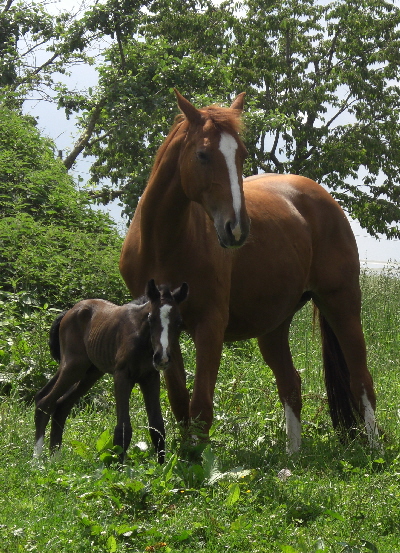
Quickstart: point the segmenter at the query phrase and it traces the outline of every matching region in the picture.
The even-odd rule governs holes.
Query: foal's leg
[[[127,450],[130,444],[132,436],[132,430],[129,411],[129,403],[131,392],[133,387],[133,383],[129,375],[129,369],[125,367],[120,369],[116,369],[114,373],[114,388],[116,401],[117,423],[114,432],[114,445],[118,445],[122,448],[123,452],[120,456],[120,461],[123,462]]]
[[[62,362],[55,376],[37,395],[35,413],[35,446],[34,455],[39,456],[43,446],[45,430],[50,417],[56,408],[57,400],[70,390],[73,385],[80,380],[81,376],[84,375],[88,367],[81,364],[80,360],[71,360],[68,364]],[[50,386],[51,382],[54,385]]]
[[[50,449],[53,451],[61,447],[63,431],[64,430],[65,422],[73,407],[81,397],[85,395],[92,387],[92,386],[105,374],[92,365],[80,381],[73,386],[69,391],[60,398],[57,401],[55,410],[52,416],[52,423],[50,435]]]
[[[56,373],[47,383],[35,396],[35,414],[34,418],[35,422],[35,438],[34,457],[39,457],[41,453],[43,448],[45,429],[47,425],[50,415],[42,411],[43,410],[38,411],[38,405],[41,400],[51,391],[57,381],[59,377],[60,371],[60,367]]]
[[[159,372],[151,368],[151,374],[144,380],[140,382],[140,386],[144,399],[149,425],[149,430],[152,442],[157,453],[159,463],[162,464],[165,458],[165,434],[164,421],[162,415],[160,401],[160,376]]]
[[[290,454],[297,452],[301,444],[301,424],[300,419],[302,403],[301,396],[301,379],[293,364],[288,338],[290,325],[292,318],[289,318],[280,326],[272,332],[258,338],[259,347],[265,361],[271,368],[275,376],[277,384],[279,396],[284,408],[286,422],[287,444],[287,452]]]

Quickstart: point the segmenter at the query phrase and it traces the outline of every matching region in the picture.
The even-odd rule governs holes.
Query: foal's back
[[[60,329],[60,339],[61,349],[64,362],[68,358],[77,356],[95,366],[103,372],[113,374],[118,367],[137,362],[139,358],[148,353],[147,357],[151,360],[151,351],[146,335],[147,312],[144,304],[139,304],[132,302],[122,306],[118,306],[108,301],[100,299],[82,300],[69,310],[61,322]]]

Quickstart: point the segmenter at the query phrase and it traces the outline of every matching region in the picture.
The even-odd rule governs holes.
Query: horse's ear
[[[148,281],[146,288],[146,292],[145,292],[147,296],[152,302],[157,301],[160,297],[160,293],[155,283],[154,279],[152,279]]]
[[[236,98],[231,105],[231,109],[236,109],[242,111],[244,107],[244,98],[246,93],[245,92],[241,92]]]
[[[198,125],[202,122],[202,116],[199,110],[194,106],[185,98],[180,94],[178,90],[174,88],[174,90],[177,100],[178,105],[183,114],[185,115],[189,122]]]
[[[178,288],[172,292],[172,295],[176,303],[180,304],[182,302],[187,298],[188,294],[189,288],[188,284],[185,282],[180,286],[182,287]]]

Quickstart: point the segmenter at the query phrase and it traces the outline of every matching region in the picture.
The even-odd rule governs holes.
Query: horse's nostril
[[[230,221],[227,221],[225,226],[226,234],[230,237],[234,236],[233,235],[232,230],[232,226]]]
[[[240,224],[238,223],[234,225],[231,221],[227,221],[226,225],[225,223],[225,228],[227,236],[233,241],[231,242],[238,242],[242,237],[242,232]]]

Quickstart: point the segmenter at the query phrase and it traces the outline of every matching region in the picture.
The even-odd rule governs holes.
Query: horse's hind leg
[[[378,443],[378,435],[374,412],[376,404],[376,400],[372,378],[367,368],[365,341],[361,324],[361,304],[359,288],[352,290],[340,290],[326,296],[315,298],[315,302],[322,314],[320,318],[323,343],[325,374],[331,413],[334,426],[341,426],[349,430],[356,424],[356,416],[351,414],[351,410],[356,414],[360,415],[364,421],[370,445],[376,448]]]
[[[50,450],[53,451],[61,447],[63,432],[66,420],[70,413],[73,407],[81,397],[83,397],[104,374],[93,365],[92,365],[80,381],[74,385],[60,398],[57,401],[55,410],[52,416],[52,423],[50,435]]]
[[[292,358],[289,346],[289,330],[291,319],[290,317],[280,326],[272,332],[258,338],[259,347],[265,361],[270,367],[275,375],[279,396],[284,408],[286,422],[287,444],[287,450],[289,454],[295,453],[299,450],[301,443],[301,425],[300,420],[302,403],[301,396],[301,379],[293,364]]]
[[[140,383],[141,390],[143,395],[149,424],[149,430],[152,442],[157,453],[158,461],[161,465],[165,459],[165,434],[164,421],[162,415],[160,401],[160,375],[157,371],[153,370],[150,376]]]

